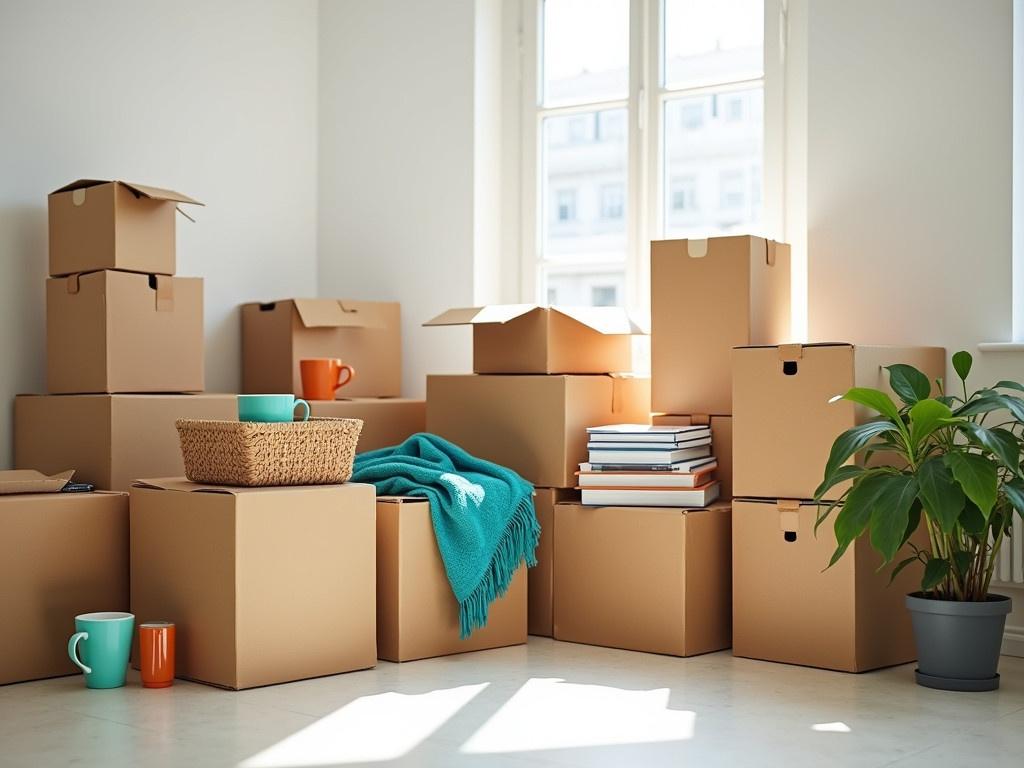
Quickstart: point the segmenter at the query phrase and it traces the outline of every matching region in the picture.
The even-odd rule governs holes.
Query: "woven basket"
[[[181,419],[176,421],[184,461],[186,477],[193,482],[237,486],[283,486],[344,483],[350,479],[359,435],[363,425],[362,419],[312,418],[305,422],[271,423]]]

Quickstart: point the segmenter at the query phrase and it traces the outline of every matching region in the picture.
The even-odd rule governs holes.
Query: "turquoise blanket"
[[[397,446],[356,455],[352,481],[373,484],[379,494],[428,498],[437,543],[451,587],[460,607],[460,634],[464,639],[475,629],[486,625],[490,603],[505,593],[515,572],[524,560],[528,566],[536,565],[535,551],[540,533],[533,502],[533,487],[512,470],[472,456],[457,446],[433,434],[418,433]]]

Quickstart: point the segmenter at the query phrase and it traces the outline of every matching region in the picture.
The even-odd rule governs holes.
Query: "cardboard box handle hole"
[[[264,312],[269,311],[273,311],[276,306],[276,302],[272,302],[270,303],[263,303],[259,304],[259,311]]]
[[[796,375],[798,371],[798,365],[797,361],[783,361],[783,374],[789,376]]]
[[[785,541],[791,543],[797,540],[797,531],[786,531],[782,534]]]

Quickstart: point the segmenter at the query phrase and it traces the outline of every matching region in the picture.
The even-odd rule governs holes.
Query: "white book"
[[[655,506],[678,507],[705,507],[715,501],[719,495],[719,483],[715,481],[700,487],[688,489],[646,488],[581,488],[581,504],[593,506]]]
[[[649,442],[658,443],[665,442],[670,443],[710,434],[710,428],[706,425],[678,426],[660,426],[625,424],[607,426],[591,427],[587,429],[590,442]]]
[[[654,451],[668,451],[712,444],[711,437],[707,435],[684,441],[673,443],[627,442],[588,442],[588,450],[631,450]]]
[[[710,465],[706,465],[696,472],[690,473],[671,471],[580,471],[576,473],[579,488],[625,487],[662,488],[695,488],[711,482],[717,464],[713,461]]]
[[[716,465],[716,457],[709,455],[681,461],[669,464],[659,463],[644,464],[630,463],[611,463],[585,462],[578,464],[581,472],[619,472],[623,471],[638,472],[636,471],[667,473],[688,473],[695,472],[710,465]]]
[[[712,455],[710,445],[699,446],[674,450],[589,450],[589,462],[593,464],[636,464],[653,465],[657,464],[668,465],[690,459],[699,458]]]

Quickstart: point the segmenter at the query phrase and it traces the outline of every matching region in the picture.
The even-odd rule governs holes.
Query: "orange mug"
[[[143,686],[147,688],[164,688],[172,685],[175,672],[175,625],[169,622],[158,621],[139,624],[139,649],[140,669]]]
[[[334,400],[336,390],[348,384],[353,380],[355,373],[353,367],[342,363],[341,359],[319,358],[300,360],[300,367],[303,389],[303,398],[307,400]],[[347,372],[347,377],[342,381],[342,372]]]

